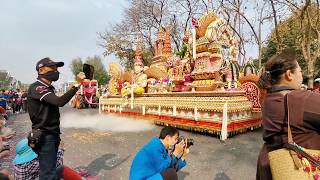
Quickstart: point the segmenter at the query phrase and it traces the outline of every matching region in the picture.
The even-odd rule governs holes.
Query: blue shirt
[[[129,179],[132,180],[161,180],[163,179],[160,173],[176,164],[177,164],[177,171],[186,166],[186,162],[180,159],[179,160],[173,155],[172,159],[168,153],[165,147],[159,138],[154,138],[144,146],[136,155],[132,162]]]
[[[0,94],[0,106],[6,106],[7,104],[7,99],[10,97],[8,95],[4,94]]]

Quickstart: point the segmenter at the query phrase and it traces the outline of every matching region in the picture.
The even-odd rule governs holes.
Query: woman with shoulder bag
[[[296,59],[294,51],[286,50],[270,58],[265,66],[265,73],[259,78],[258,86],[263,89],[267,89],[268,93],[264,99],[262,108],[263,126],[263,136],[264,144],[258,158],[256,180],[267,180],[272,179],[270,164],[268,157],[268,153],[285,147],[288,143],[288,134],[292,134],[293,142],[305,148],[310,149],[320,150],[320,110],[319,106],[320,102],[320,94],[311,92],[309,91],[301,90],[301,86],[303,79],[301,69]],[[288,127],[288,110],[290,107],[290,123]],[[291,133],[288,133],[288,129],[291,129]]]

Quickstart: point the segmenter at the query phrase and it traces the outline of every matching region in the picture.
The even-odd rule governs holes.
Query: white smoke
[[[64,128],[85,128],[103,131],[124,132],[135,132],[153,130],[154,126],[151,122],[144,120],[140,120],[117,116],[113,115],[95,114],[91,114],[79,112],[80,113],[72,112],[64,112],[66,113],[62,113],[61,122],[61,127]]]

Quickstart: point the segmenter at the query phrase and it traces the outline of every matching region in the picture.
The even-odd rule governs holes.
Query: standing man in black
[[[70,90],[60,97],[55,95],[55,90],[51,83],[59,79],[59,72],[57,68],[63,66],[64,62],[55,62],[48,58],[44,58],[37,63],[36,68],[38,75],[37,81],[30,85],[27,96],[28,110],[32,125],[33,132],[39,132],[39,142],[34,144],[29,142],[30,145],[38,155],[40,168],[40,180],[56,180],[61,178],[56,175],[56,165],[57,153],[60,142],[60,118],[59,107],[65,106],[78,90],[78,86],[82,83],[85,77],[84,73],[82,72],[77,75],[77,82]],[[36,133],[32,133],[33,136]]]

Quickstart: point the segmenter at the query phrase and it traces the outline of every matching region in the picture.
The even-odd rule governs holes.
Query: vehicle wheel
[[[93,103],[98,103],[99,99],[95,96],[93,98]],[[91,104],[91,106],[90,104],[91,108],[96,108],[99,106],[96,104]]]

